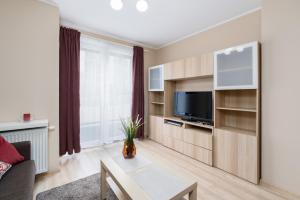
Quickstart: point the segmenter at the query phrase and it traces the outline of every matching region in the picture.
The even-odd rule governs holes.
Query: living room
[[[210,0],[173,1],[167,0],[2,0],[0,8],[0,199],[41,200],[64,199],[191,199],[210,200],[214,199],[285,200],[300,199],[300,160],[295,155],[300,152],[298,124],[300,123],[298,115],[300,98],[297,57],[300,44],[300,2],[296,0],[253,0],[249,1],[229,0],[222,1]]]

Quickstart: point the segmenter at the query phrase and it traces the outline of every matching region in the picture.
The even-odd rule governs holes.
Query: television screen
[[[173,111],[175,116],[177,116],[194,121],[201,121],[212,122],[212,92],[210,91],[208,92],[175,92],[174,95],[174,102],[173,107],[174,105]]]

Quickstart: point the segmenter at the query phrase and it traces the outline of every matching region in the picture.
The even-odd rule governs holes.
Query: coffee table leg
[[[195,187],[189,194],[189,200],[197,200],[197,187]]]
[[[108,189],[106,181],[106,173],[107,173],[104,167],[103,166],[102,161],[101,164],[101,175],[100,179],[101,183],[100,186],[101,184],[100,188],[101,186],[101,200],[105,200],[107,197],[107,191]]]

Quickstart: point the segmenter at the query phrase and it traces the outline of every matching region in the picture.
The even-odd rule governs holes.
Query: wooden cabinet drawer
[[[211,130],[208,130],[200,128],[188,128],[184,129],[184,142],[192,144],[197,146],[202,147],[209,150],[212,150],[212,135]]]
[[[184,143],[184,154],[202,162],[203,162],[209,165],[212,165],[212,151],[196,146],[188,143]]]
[[[183,127],[181,127],[173,125],[168,124],[164,124],[163,127],[164,127],[163,130],[166,135],[168,135],[168,137],[171,137],[175,139],[182,140],[183,140]]]
[[[250,181],[257,184],[258,182],[258,177],[259,170],[258,163],[257,140],[255,136],[242,133],[242,132],[225,130],[216,128],[214,131],[214,164],[216,167]]]

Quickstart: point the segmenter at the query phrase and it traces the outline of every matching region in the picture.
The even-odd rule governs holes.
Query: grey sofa
[[[33,189],[35,178],[35,174],[36,170],[34,161],[31,158],[31,146],[30,142],[26,142],[22,142],[14,143],[13,144],[16,148],[20,154],[24,156],[25,160],[15,165],[4,175],[0,181],[0,200],[33,200]]]

